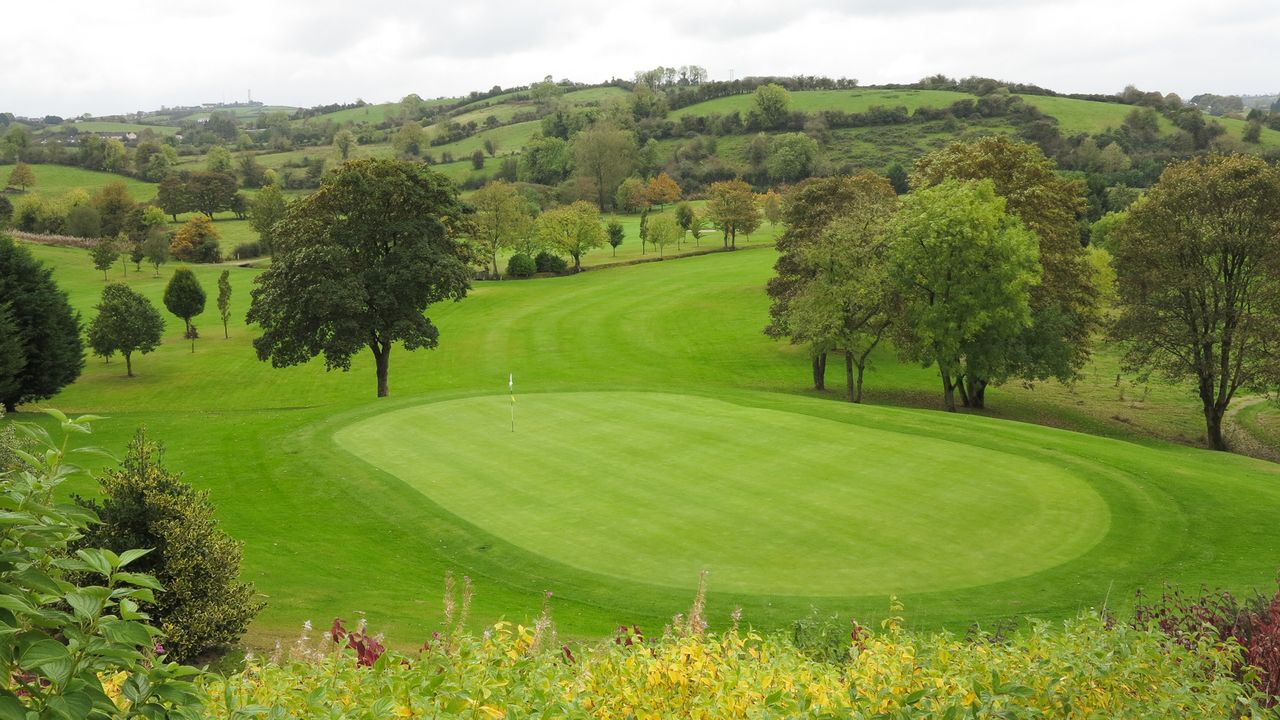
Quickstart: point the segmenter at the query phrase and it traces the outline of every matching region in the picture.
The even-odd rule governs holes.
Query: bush
[[[257,258],[263,255],[261,242],[248,242],[236,245],[233,252],[233,258],[237,260],[243,260]]]
[[[535,263],[536,271],[540,273],[552,273],[557,274],[564,273],[567,269],[567,261],[561,257],[544,251],[538,253],[535,259]]]
[[[198,670],[158,659],[160,632],[138,608],[161,590],[155,579],[137,571],[148,551],[132,549],[120,553],[94,548],[79,539],[97,519],[82,508],[58,501],[59,486],[82,471],[66,462],[65,441],[57,442],[40,426],[19,425],[33,443],[18,449],[13,432],[0,432],[0,506],[5,507],[5,520],[0,529],[0,595],[5,632],[0,633],[0,657],[4,657],[5,684],[0,693],[0,716],[42,718],[199,717],[200,698],[194,685],[184,679],[200,674]],[[90,417],[71,419],[53,410],[46,411],[66,436],[88,434]]]
[[[145,606],[165,633],[170,657],[187,660],[209,651],[236,643],[264,604],[256,600],[253,585],[239,582],[241,545],[219,529],[207,491],[197,491],[160,463],[161,448],[139,430],[121,467],[101,474],[102,502],[77,500],[84,507],[97,512],[103,522],[86,533],[82,543],[110,548],[145,547],[157,549],[136,563],[140,571],[152,573],[167,590]]]
[[[520,278],[525,278],[532,277],[537,271],[537,266],[534,259],[523,253],[519,253],[512,256],[509,260],[507,266],[506,273],[509,277]]]

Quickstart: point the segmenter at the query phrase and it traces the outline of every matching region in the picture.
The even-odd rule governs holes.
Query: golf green
[[[538,393],[517,398],[514,432],[508,396],[486,396],[424,404],[374,415],[336,431],[337,445],[407,484],[451,513],[491,534],[546,559],[605,576],[669,587],[691,587],[705,568],[717,590],[762,595],[848,596],[939,591],[988,584],[1033,574],[1079,557],[1105,537],[1111,521],[1108,506],[1088,482],[1053,464],[965,443],[689,395],[640,392]]]

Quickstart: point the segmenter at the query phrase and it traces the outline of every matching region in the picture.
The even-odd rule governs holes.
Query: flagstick
[[[509,389],[511,400],[511,430],[514,434],[515,428],[515,409],[514,386],[513,373],[509,377]]]

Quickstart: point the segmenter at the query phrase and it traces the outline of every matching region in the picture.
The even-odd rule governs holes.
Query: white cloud
[[[1280,89],[1280,10],[1265,0],[1151,0],[1124,2],[1109,0],[854,0],[846,3],[829,0],[663,0],[626,4],[584,0],[429,2],[402,0],[226,0],[207,4],[138,0],[108,3],[67,0],[54,13],[30,2],[6,8],[5,39],[0,41],[0,110],[26,114],[102,114],[243,97],[250,88],[256,100],[304,106],[338,101],[396,99],[413,91],[427,98],[531,82],[547,74],[592,83],[657,65],[700,64],[716,78],[754,74],[812,74],[855,77],[866,83],[911,81],[938,71],[952,76],[985,75],[1074,92],[1113,92],[1128,84],[1187,95],[1203,92],[1268,92]]]

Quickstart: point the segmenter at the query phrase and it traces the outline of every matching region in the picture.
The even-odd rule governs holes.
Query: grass
[[[709,566],[712,616],[720,619],[738,605],[757,626],[784,627],[814,606],[873,619],[883,614],[888,592],[900,593],[912,624],[958,628],[1009,616],[1065,617],[1086,606],[1124,607],[1136,588],[1165,582],[1247,589],[1273,580],[1280,527],[1255,520],[1280,512],[1280,474],[1274,464],[1159,442],[1129,424],[1109,420],[1110,368],[1099,368],[1072,387],[997,388],[989,391],[990,414],[1112,435],[1106,438],[989,417],[878,405],[853,406],[807,390],[808,364],[803,351],[763,337],[772,252],[753,250],[523,282],[479,283],[467,300],[428,311],[441,330],[438,350],[392,353],[391,398],[376,401],[369,353],[356,356],[350,373],[326,373],[319,362],[278,371],[255,359],[243,318],[256,269],[233,267],[231,338],[223,339],[212,303],[197,321],[203,336],[192,355],[173,316],[158,351],[135,359],[136,378],[126,379],[121,362],[90,361],[82,378],[50,403],[69,411],[110,415],[91,441],[119,452],[139,424],[167,443],[166,461],[199,488],[210,490],[225,529],[245,541],[244,571],[269,600],[249,639],[257,645],[292,635],[299,622],[362,612],[394,638],[422,638],[437,626],[439,579],[450,569],[477,581],[476,622],[535,615],[545,589],[555,592],[556,619],[567,633],[600,636],[622,621],[656,628],[687,605],[696,570]],[[877,356],[866,387],[871,403],[938,405],[936,373],[897,361],[886,351]],[[34,247],[87,319],[104,284],[84,251]],[[1180,389],[1164,388],[1143,399],[1169,425],[1193,434],[1197,416],[1176,403]],[[158,303],[172,265],[158,278],[130,273],[128,283]],[[507,373],[516,377],[518,429],[510,433]],[[222,267],[196,266],[197,277],[210,292]]]
[[[147,129],[163,136],[176,134],[180,128],[172,126],[102,121],[75,121],[51,128],[46,132],[53,133],[64,133],[73,130],[84,133],[93,132],[116,133],[124,133],[131,132],[140,133]]]
[[[920,107],[946,107],[960,100],[975,97],[966,93],[934,90],[895,90],[854,89],[850,90],[825,90],[795,91],[790,93],[790,109],[794,111],[813,112],[825,110],[841,110],[847,112],[862,112],[874,106],[894,107],[903,106],[912,111]],[[692,105],[672,112],[669,118],[676,120],[687,115],[727,114],[737,111],[744,115],[755,108],[754,96],[750,93],[719,98]]]
[[[49,164],[30,164],[35,174],[36,184],[27,188],[27,193],[49,197],[57,197],[74,190],[81,189],[91,193],[112,182],[121,182],[127,187],[134,200],[141,202],[155,198],[157,185],[115,174],[88,170],[69,166]],[[13,165],[0,165],[0,182],[7,181]],[[11,196],[12,200],[21,196]]]

